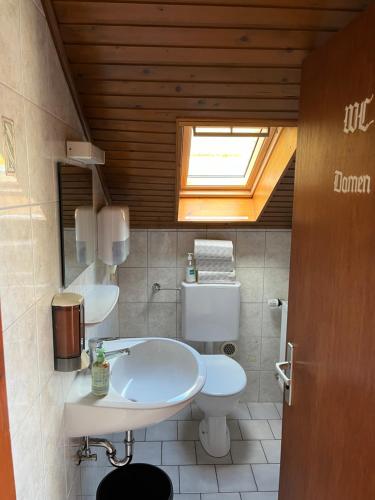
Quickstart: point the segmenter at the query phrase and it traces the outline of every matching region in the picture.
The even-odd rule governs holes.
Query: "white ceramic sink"
[[[172,339],[162,338],[143,338],[139,339],[123,339],[113,342],[107,342],[103,344],[107,351],[129,347],[130,355],[120,355],[109,359],[111,366],[111,380],[109,394],[101,399],[91,394],[91,375],[89,371],[79,373],[72,385],[65,406],[66,433],[72,437],[119,432],[145,427],[167,419],[185,407],[203,387],[206,377],[205,366],[198,352],[186,344]]]

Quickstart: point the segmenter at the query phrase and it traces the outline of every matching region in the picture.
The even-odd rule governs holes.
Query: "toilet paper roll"
[[[236,278],[235,271],[229,272],[224,272],[204,271],[198,271],[198,283],[215,283],[220,284],[231,283],[235,282]]]
[[[205,271],[226,272],[232,272],[234,269],[234,259],[215,259],[199,258],[195,260],[195,266],[198,271]]]
[[[195,259],[207,258],[212,259],[232,259],[233,255],[233,245],[232,241],[224,240],[217,240],[195,239],[194,242],[194,253]]]
[[[272,309],[278,308],[281,304],[280,300],[278,298],[274,298],[272,299],[268,299],[267,304],[268,302],[268,306]]]

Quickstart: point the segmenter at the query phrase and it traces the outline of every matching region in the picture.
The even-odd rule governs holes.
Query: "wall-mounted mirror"
[[[65,164],[58,164],[59,190],[60,218],[61,246],[62,281],[65,288],[74,281],[95,259],[95,222],[93,204],[93,189],[92,172],[90,168],[81,167]]]

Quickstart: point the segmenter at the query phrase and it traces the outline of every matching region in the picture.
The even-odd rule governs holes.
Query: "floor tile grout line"
[[[220,489],[218,477],[217,468],[217,464],[214,464],[215,478],[216,476],[217,489],[218,493],[220,493]]]
[[[268,457],[266,453],[263,445],[262,440],[259,440],[260,444],[261,447],[265,456],[267,464],[269,464],[270,463],[268,459]]]

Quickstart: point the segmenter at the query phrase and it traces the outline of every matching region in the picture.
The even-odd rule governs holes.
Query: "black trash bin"
[[[100,483],[96,495],[96,500],[173,500],[173,487],[169,476],[162,470],[155,466],[148,464],[135,463],[118,468],[109,473]]]

